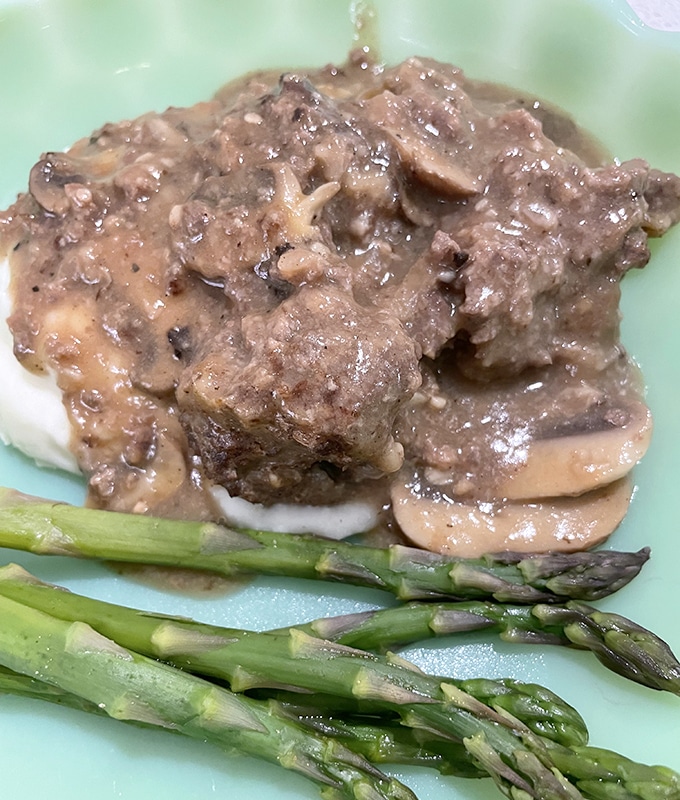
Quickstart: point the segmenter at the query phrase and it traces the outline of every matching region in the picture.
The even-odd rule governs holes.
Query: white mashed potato
[[[71,432],[68,417],[53,373],[36,375],[23,368],[14,356],[12,335],[5,321],[11,312],[12,303],[9,291],[10,271],[8,261],[3,259],[0,264],[0,373],[4,376],[3,389],[0,393],[0,437],[5,444],[13,446],[35,460],[40,465],[79,473],[77,462],[69,448]],[[351,502],[327,507],[278,504],[266,507],[230,496],[224,488],[215,486],[212,493],[228,521],[237,526],[264,529],[280,532],[316,533],[331,538],[343,538],[354,533],[368,530],[376,524],[378,509],[366,502]]]
[[[69,449],[70,426],[54,374],[36,375],[24,369],[14,356],[12,335],[6,323],[12,307],[9,290],[10,272],[8,261],[3,258],[0,262],[0,345],[0,373],[4,376],[3,387],[0,397],[0,436],[5,443],[14,446],[43,466],[50,466],[77,473],[78,467],[75,458]]]

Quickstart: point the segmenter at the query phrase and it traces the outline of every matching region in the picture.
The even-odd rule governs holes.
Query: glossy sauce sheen
[[[215,483],[254,502],[332,503],[365,494],[388,507],[391,497],[407,498],[410,513],[420,503],[462,504],[469,509],[534,499],[525,487],[513,498],[511,484],[531,460],[545,457],[534,444],[629,428],[634,446],[614,456],[625,474],[646,447],[650,421],[640,414],[641,383],[619,343],[619,280],[628,269],[647,264],[647,236],[663,234],[680,216],[680,181],[639,161],[611,164],[565,116],[509,90],[472,82],[453,66],[413,58],[391,69],[372,65],[358,52],[343,68],[327,67],[313,73],[255,74],[224,88],[209,102],[105,126],[64,153],[48,153],[33,167],[28,190],[0,219],[0,235],[11,259],[15,310],[10,320],[17,356],[29,370],[55,369],[73,428],[73,449],[88,480],[91,505],[193,518],[216,515],[206,487]],[[554,495],[587,494],[591,488],[565,486]]]

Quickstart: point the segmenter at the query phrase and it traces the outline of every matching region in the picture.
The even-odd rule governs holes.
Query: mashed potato
[[[0,406],[0,436],[5,443],[13,446],[32,458],[41,465],[54,467],[75,473],[79,472],[76,460],[69,448],[71,430],[54,372],[46,371],[41,375],[27,371],[14,356],[12,335],[5,321],[10,314],[12,304],[9,291],[10,269],[7,259],[1,259],[0,267],[0,371],[4,377],[4,383],[12,389],[2,392]]]

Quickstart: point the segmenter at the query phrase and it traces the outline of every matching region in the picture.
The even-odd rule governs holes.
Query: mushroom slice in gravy
[[[613,532],[626,514],[632,493],[632,484],[628,478],[622,478],[608,485],[576,497],[545,498],[537,501],[514,502],[508,501],[458,501],[417,481],[393,485],[391,495],[393,511],[400,528],[415,545],[439,553],[464,557],[475,557],[483,554],[508,550],[525,552],[585,550],[599,544]]]
[[[554,497],[564,495],[578,495],[614,481],[626,475],[646,452],[652,435],[652,420],[650,411],[644,403],[637,401],[624,407],[610,410],[605,417],[598,419],[596,428],[579,432],[570,432],[552,437],[530,441],[526,447],[526,460],[513,474],[497,487],[497,496],[511,500],[517,500]]]

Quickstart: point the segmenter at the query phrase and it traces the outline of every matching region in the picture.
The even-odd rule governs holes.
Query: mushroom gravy
[[[415,57],[391,69],[371,64],[360,51],[345,65],[304,73],[254,74],[225,87],[209,102],[107,125],[63,153],[46,153],[31,171],[28,190],[0,218],[0,244],[11,260],[14,310],[10,318],[17,358],[31,371],[55,371],[73,429],[72,448],[87,479],[92,506],[208,519],[217,516],[211,485],[255,502],[332,504],[363,495],[386,507],[409,538],[432,549],[464,554],[503,549],[586,548],[612,531],[625,512],[630,494],[625,476],[647,448],[651,427],[639,376],[619,343],[619,282],[626,270],[647,264],[647,237],[661,235],[680,219],[680,178],[652,169],[642,160],[612,163],[564,115],[510,90],[477,83],[452,66]]]

